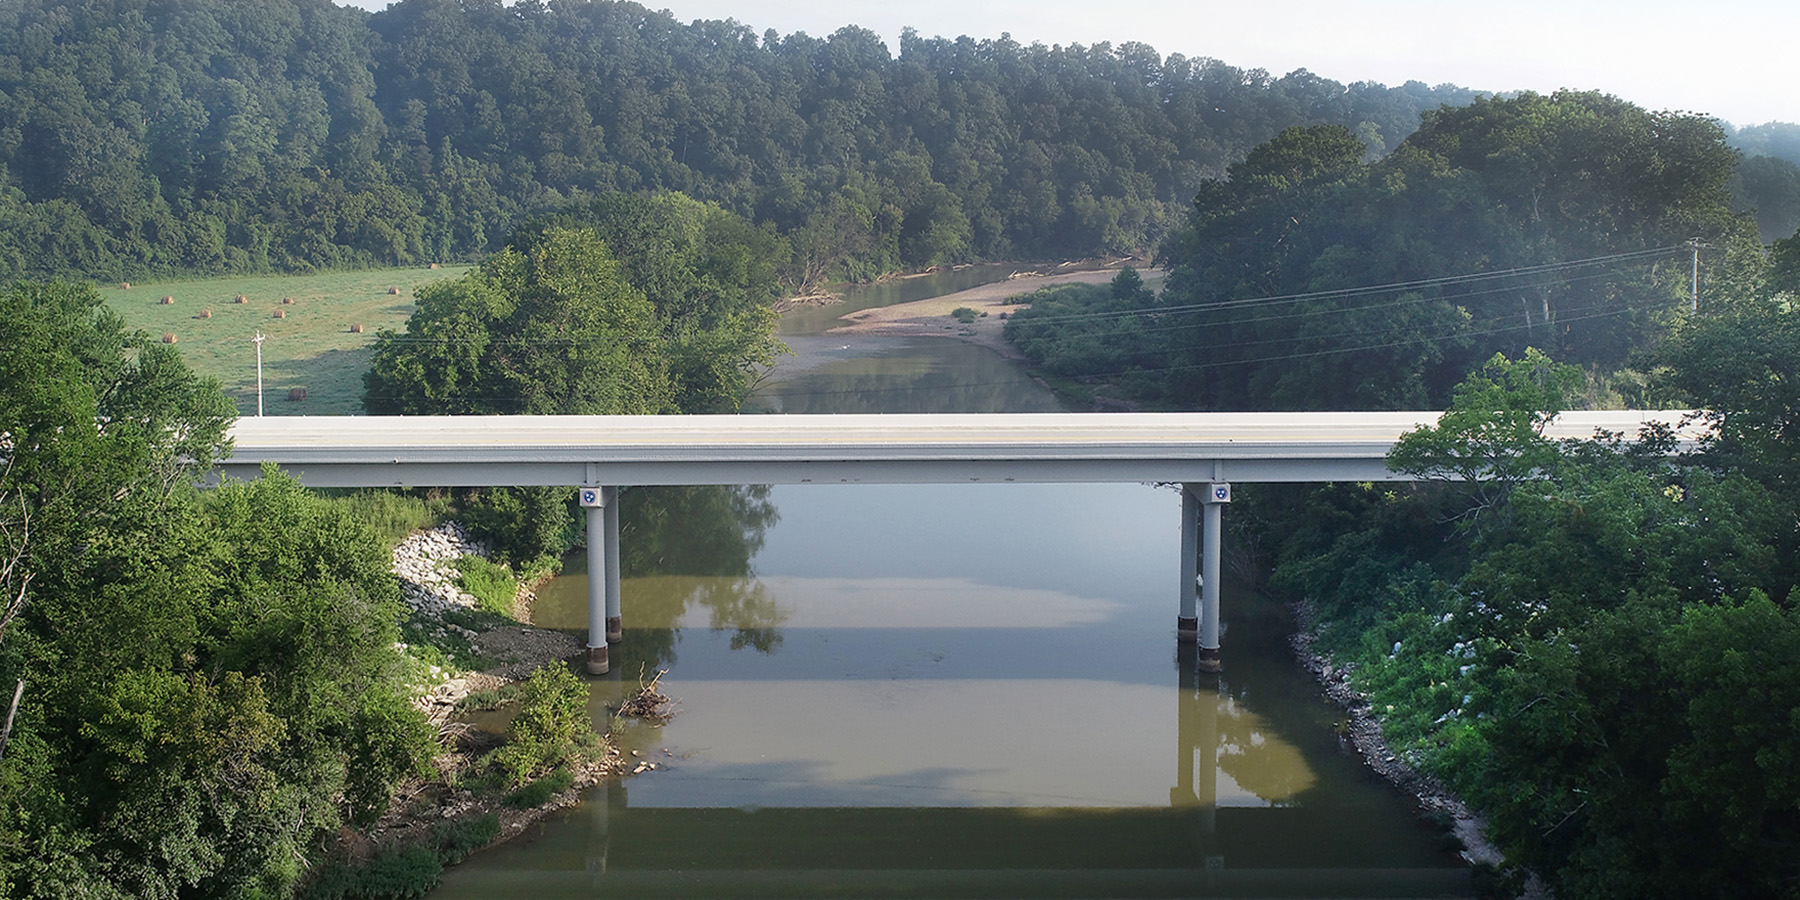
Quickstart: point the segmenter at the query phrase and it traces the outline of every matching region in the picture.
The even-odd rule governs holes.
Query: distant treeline
[[[777,228],[789,249],[782,276],[796,290],[828,275],[856,277],[975,258],[1049,257],[1146,251],[1182,218],[1198,186],[1289,125],[1341,123],[1378,157],[1413,132],[1423,111],[1472,100],[1474,92],[1453,86],[1340,84],[1300,71],[1279,78],[1208,59],[1161,55],[1144,44],[1045,47],[1010,40],[903,36],[897,57],[872,32],[848,26],[827,38],[760,32],[734,22],[683,23],[634,3],[599,0],[504,5],[498,0],[406,0],[375,14],[320,0],[17,0],[0,6],[0,277],[71,275],[111,279],[158,273],[278,271],[475,258],[499,248],[522,219],[615,191],[675,190]]]
[[[1769,243],[1793,235],[1800,226],[1800,124],[1774,122],[1737,130],[1727,129],[1730,143],[1744,154],[1732,184],[1734,203],[1738,209],[1754,212],[1763,241]]]

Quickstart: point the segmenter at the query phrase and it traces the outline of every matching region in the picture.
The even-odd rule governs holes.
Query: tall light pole
[[[258,331],[253,339],[256,350],[257,382],[257,417],[263,417],[263,387],[261,346],[266,337]]]

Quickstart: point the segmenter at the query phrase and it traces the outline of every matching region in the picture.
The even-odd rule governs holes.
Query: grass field
[[[218,379],[243,416],[256,416],[256,349],[252,339],[259,331],[263,336],[264,415],[340,415],[361,413],[362,378],[370,363],[375,334],[383,329],[402,330],[413,308],[414,291],[424,284],[465,274],[467,266],[373,270],[298,276],[250,276],[170,282],[99,285],[104,300],[132,327],[151,333],[153,339],[172,333],[189,367]],[[289,400],[291,390],[305,389],[304,400]]]

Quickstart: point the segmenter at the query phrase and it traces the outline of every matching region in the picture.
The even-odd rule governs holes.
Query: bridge
[[[616,491],[629,486],[722,484],[1173,483],[1183,488],[1178,637],[1198,643],[1200,666],[1216,671],[1219,651],[1219,566],[1222,507],[1231,501],[1230,483],[1408,481],[1385,466],[1385,455],[1405,432],[1437,422],[1441,412],[1405,412],[672,416],[278,417],[239,419],[232,429],[233,451],[219,468],[225,477],[254,478],[269,461],[313,487],[420,487],[567,486],[577,489],[587,516],[590,577],[588,669],[598,674],[608,670],[608,642],[621,639]],[[1568,412],[1544,431],[1550,438],[1586,438],[1598,429],[1633,436],[1653,422],[1670,426],[1685,444],[1698,438],[1685,410]]]

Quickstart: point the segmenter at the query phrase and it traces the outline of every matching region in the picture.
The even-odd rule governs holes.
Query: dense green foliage
[[[1739,209],[1753,211],[1763,240],[1769,243],[1793,235],[1800,229],[1800,124],[1772,122],[1763,125],[1729,131],[1731,144],[1745,154],[1733,184],[1734,205]]]
[[[1472,96],[1457,87],[1342,85],[1299,71],[1281,78],[1204,59],[1160,55],[1143,44],[1048,47],[1010,41],[903,37],[897,57],[870,32],[850,26],[826,38],[758,32],[734,22],[679,23],[671,14],[613,0],[504,4],[497,0],[403,0],[374,15],[321,0],[19,0],[0,6],[0,276],[74,274],[114,280],[147,272],[295,271],[342,265],[400,265],[476,257],[494,251],[524,218],[606,192],[679,191],[779,228],[796,249],[784,272],[797,290],[831,271],[858,277],[968,258],[1049,257],[1148,248],[1177,217],[1198,184],[1286,125],[1339,122],[1383,152],[1414,129],[1421,111]]]
[[[780,239],[715,206],[671,193],[641,196],[609,194],[527,224],[506,247],[467,276],[423,288],[405,334],[382,332],[366,382],[365,406],[376,414],[630,414],[730,412],[750,393],[754,377],[784,349],[774,335],[775,316],[770,304],[780,293],[773,261]],[[494,488],[459,491],[461,516],[475,532],[494,542],[496,556],[519,567],[558,558],[579,540],[580,520],[571,512],[569,491],[550,488]]]
[[[0,895],[66,897],[280,896],[295,883],[324,838],[344,823],[367,823],[385,809],[395,781],[427,760],[434,742],[422,716],[409,704],[404,661],[394,648],[399,597],[384,545],[340,506],[314,497],[277,473],[200,495],[192,481],[218,455],[232,409],[215,384],[191,376],[171,349],[122,330],[91,286],[17,284],[0,297],[0,455],[0,502],[9,621],[0,632],[0,682],[27,686],[0,772]]]
[[[1494,361],[1456,391],[1456,404],[1436,427],[1410,434],[1389,460],[1397,469],[1431,477],[1485,476],[1486,480],[1389,489],[1344,485],[1284,493],[1290,508],[1262,512],[1258,529],[1275,554],[1275,585],[1312,601],[1322,623],[1321,647],[1355,669],[1353,679],[1382,713],[1388,737],[1411,762],[1441,777],[1484,812],[1509,864],[1537,871],[1565,898],[1800,896],[1800,760],[1800,612],[1797,602],[1795,456],[1778,436],[1800,411],[1792,390],[1746,391],[1800,331],[1791,297],[1759,300],[1685,328],[1668,358],[1689,399],[1712,410],[1720,432],[1695,459],[1671,467],[1668,434],[1557,443],[1541,438],[1542,424],[1567,401],[1581,376],[1544,358]]]
[[[405,335],[382,333],[366,383],[365,407],[373,414],[652,414],[670,411],[672,392],[664,341],[655,310],[641,292],[624,280],[610,251],[592,232],[557,228],[544,231],[526,246],[501,250],[464,278],[422,287]]]
[[[725,412],[735,410],[749,392],[753,373],[773,361],[781,345],[773,336],[778,289],[773,263],[778,237],[718,208],[673,193],[643,197],[612,194],[532,224],[466,277],[423,287],[405,333],[382,332],[366,383],[365,408],[376,414],[633,414]]]
[[[1497,351],[1516,356],[1531,345],[1605,376],[1655,344],[1689,311],[1691,287],[1686,240],[1706,240],[1707,291],[1760,263],[1759,244],[1746,219],[1731,213],[1729,187],[1737,159],[1717,123],[1696,117],[1652,113],[1599,94],[1560,93],[1491,100],[1428,112],[1422,127],[1386,158],[1368,163],[1355,136],[1337,125],[1288,129],[1231,167],[1228,179],[1203,183],[1187,224],[1164,245],[1159,258],[1170,274],[1157,303],[1122,309],[1110,296],[1077,307],[1067,302],[1014,315],[1008,330],[1023,345],[1056,348],[1033,359],[1049,364],[1072,355],[1085,332],[1109,347],[1094,360],[1117,368],[1082,373],[1135,377],[1126,388],[1141,399],[1182,408],[1235,409],[1430,408],[1444,404],[1454,383]]]
[[[1765,242],[1773,242],[1800,232],[1800,165],[1785,159],[1767,156],[1746,157],[1740,164],[1732,184],[1734,207],[1752,212],[1756,219],[1759,233]]]
[[[524,683],[518,711],[508,731],[508,743],[490,757],[512,787],[519,787],[535,775],[558,766],[581,748],[578,739],[593,732],[587,709],[588,690],[585,684],[565,667],[552,665],[537,669]]]
[[[1785,122],[1770,122],[1765,124],[1732,130],[1731,143],[1750,157],[1767,156],[1785,160],[1800,165],[1800,124]]]

